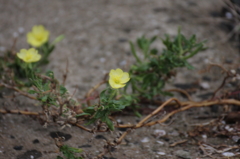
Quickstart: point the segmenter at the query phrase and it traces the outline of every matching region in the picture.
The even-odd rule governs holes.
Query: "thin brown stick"
[[[194,107],[205,107],[213,105],[217,105],[232,104],[240,106],[240,101],[233,99],[227,99],[223,100],[219,101],[220,100],[212,101],[202,102],[196,103],[198,102],[191,102],[193,103],[183,107],[181,107],[178,109],[171,112],[164,116],[165,117],[159,120],[150,122],[142,126],[150,126],[160,123],[162,123],[169,119],[169,117],[170,117],[175,114],[179,112],[187,110]]]
[[[173,147],[180,144],[187,142],[187,140],[182,140],[178,141],[170,145],[170,147]]]
[[[68,72],[70,71],[68,69],[69,65],[69,61],[67,57],[66,69],[64,74],[63,75],[63,80],[62,85],[65,86],[65,83],[67,79]]]
[[[136,125],[135,128],[138,128],[142,126],[144,122],[145,122],[150,118],[157,114],[158,113],[166,106],[167,106],[167,104],[173,101],[177,101],[176,102],[181,108],[181,103],[178,99],[174,98],[172,98],[170,99],[165,102],[159,107],[157,109],[147,116]]]
[[[16,91],[20,94],[27,97],[31,99],[37,100],[37,98],[26,93],[13,86],[10,86],[4,83],[0,83],[0,88],[2,86]]]
[[[103,84],[107,82],[105,79],[104,81],[102,81],[89,90],[85,96],[87,98],[89,98],[93,92]],[[87,102],[88,107],[89,106],[91,105],[90,100],[87,101]]]
[[[188,92],[182,89],[178,89],[177,88],[173,89],[166,90],[164,91],[171,92],[178,92],[183,94],[187,97],[189,101],[192,101],[192,99]]]
[[[73,123],[69,123],[79,128],[81,128],[81,129],[91,133],[92,133],[94,132],[90,129],[84,127],[79,124]]]
[[[5,114],[14,114],[29,115],[33,115],[36,116],[41,115],[44,113],[34,112],[25,111],[17,110],[10,110],[0,109],[0,113]]]

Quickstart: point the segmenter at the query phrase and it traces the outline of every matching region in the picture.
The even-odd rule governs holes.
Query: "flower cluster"
[[[28,63],[36,62],[40,60],[41,58],[41,56],[36,49],[32,48],[28,49],[30,50],[23,49],[22,48],[18,54],[17,52],[17,56],[25,62]]]
[[[110,78],[109,79],[109,83],[112,88],[116,89],[124,87],[126,84],[130,79],[129,74],[127,72],[123,72],[122,70],[118,68],[119,69],[114,70],[114,69],[111,70],[109,74]]]
[[[39,26],[35,26],[32,28],[32,32],[29,32],[27,35],[27,42],[31,45],[35,47],[39,47],[48,41],[49,35],[49,31],[45,30],[45,28],[41,25],[37,25]]]

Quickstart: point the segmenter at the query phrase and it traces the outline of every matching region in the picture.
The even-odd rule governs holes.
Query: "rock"
[[[22,150],[23,146],[15,146],[12,148],[18,151]]]
[[[35,144],[40,143],[38,139],[36,139],[32,141],[34,145]]]
[[[65,138],[65,141],[69,140],[72,136],[70,134],[66,134],[58,131],[56,132],[50,132],[50,136],[54,139],[54,138],[63,137]]]
[[[190,153],[186,151],[182,150],[177,150],[175,153],[176,156],[186,159],[191,159]]]
[[[88,144],[84,145],[78,146],[78,148],[88,148],[93,147],[91,145]]]
[[[154,130],[153,134],[157,139],[161,137],[166,135],[166,131],[164,130],[163,130],[158,129]]]
[[[40,157],[42,157],[42,153],[36,150],[28,150],[30,151],[26,151],[24,154],[17,156],[17,159],[34,159],[32,158],[36,159]]]
[[[227,157],[231,157],[235,156],[235,154],[231,152],[223,152],[222,155]]]
[[[141,140],[142,143],[146,143],[150,141],[148,137],[146,137]]]
[[[208,82],[201,82],[200,85],[200,87],[206,90],[210,88],[210,86]]]
[[[97,135],[96,134],[95,139],[108,139],[102,135]]]
[[[166,155],[166,153],[164,152],[157,152],[158,155]]]

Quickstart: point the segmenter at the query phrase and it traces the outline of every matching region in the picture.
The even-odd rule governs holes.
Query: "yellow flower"
[[[36,49],[32,48],[28,49],[30,50],[23,49],[22,48],[18,54],[17,52],[17,56],[25,62],[28,63],[36,62],[40,60],[41,58],[41,56]]]
[[[45,30],[45,28],[41,25],[37,25],[32,28],[32,32],[29,32],[27,35],[27,42],[31,45],[35,47],[38,47],[42,45],[43,44],[48,41],[49,35],[49,31]]]
[[[127,72],[123,72],[122,70],[118,68],[119,69],[114,70],[114,69],[111,70],[109,74],[110,78],[109,79],[109,83],[112,88],[116,89],[124,87],[126,84],[130,79],[129,74]]]

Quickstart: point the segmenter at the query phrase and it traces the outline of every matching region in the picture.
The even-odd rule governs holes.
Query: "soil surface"
[[[134,59],[130,53],[129,41],[134,41],[141,36],[151,37],[157,35],[162,38],[167,33],[173,38],[177,33],[178,27],[181,27],[182,33],[188,37],[195,33],[199,41],[206,40],[208,49],[200,53],[189,61],[196,70],[178,69],[178,75],[170,81],[167,88],[192,87],[197,88],[192,94],[193,100],[198,101],[209,99],[208,93],[212,93],[221,83],[224,76],[219,69],[215,69],[209,73],[197,73],[207,67],[209,62],[222,64],[228,68],[239,63],[239,50],[230,42],[224,42],[228,33],[221,26],[221,11],[223,4],[223,0],[203,0],[199,1],[191,0],[113,0],[73,0],[69,1],[57,0],[0,0],[0,56],[7,49],[11,48],[14,38],[18,38],[15,49],[17,51],[28,46],[26,42],[26,34],[35,24],[43,24],[51,33],[51,40],[61,34],[65,34],[65,39],[57,45],[50,57],[50,62],[43,70],[53,70],[60,81],[66,68],[67,58],[69,62],[69,71],[66,86],[70,92],[77,90],[75,97],[81,99],[90,88],[99,82],[110,69],[121,68],[127,70],[129,64],[133,63]],[[172,125],[155,125],[151,127],[138,129],[129,134],[121,144],[110,154],[105,155],[105,159],[174,159],[187,158],[191,159],[202,158],[208,158],[200,148],[196,141],[203,141],[212,145],[228,145],[232,146],[236,144],[231,138],[212,137],[205,135],[198,136],[194,139],[189,137],[187,132],[194,129],[194,125],[208,122],[223,114],[222,109],[200,108],[195,108],[175,115],[172,119]],[[53,138],[57,135],[65,136],[65,143],[73,147],[80,148],[91,158],[102,152],[106,139],[111,140],[116,137],[119,131],[127,131],[122,129],[111,133],[103,133],[91,134],[75,127],[61,129],[59,126],[51,125],[45,128],[37,121],[28,116],[7,114],[7,115],[0,114],[0,159],[54,159],[58,154]],[[7,98],[1,98],[0,109],[6,106],[10,109],[31,110],[40,110],[34,102],[19,95],[13,102]],[[124,123],[137,123],[140,119],[133,115],[129,116],[115,116],[115,119]],[[156,130],[164,130],[165,135],[156,137]],[[155,45],[160,51],[164,47],[159,40]],[[188,141],[170,148],[171,144],[183,140]],[[214,153],[213,158],[225,158],[221,153]],[[188,100],[176,93],[176,97],[181,101]],[[156,106],[148,105],[143,107],[153,110]],[[2,95],[12,95],[7,93]]]

